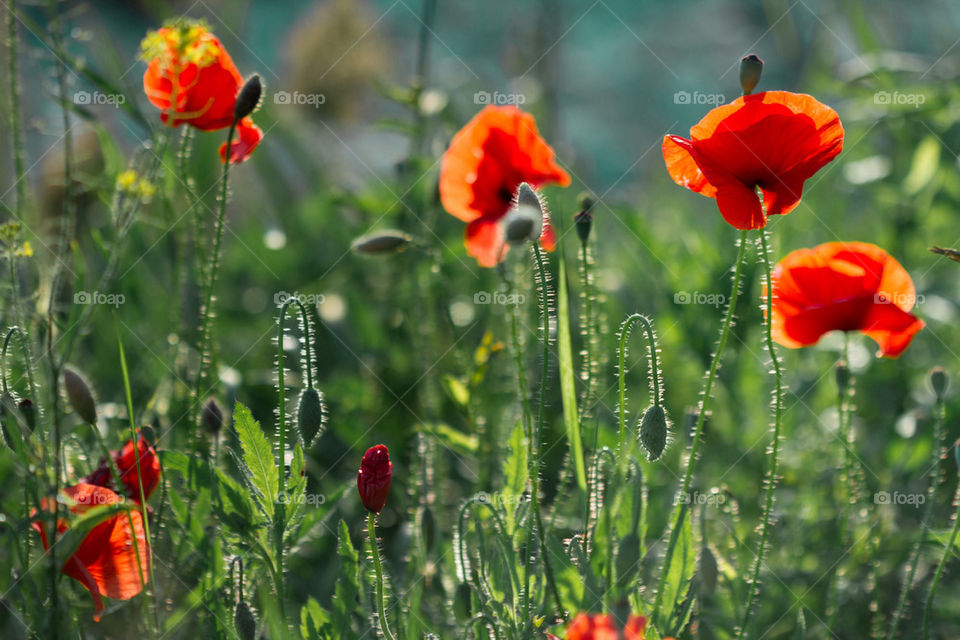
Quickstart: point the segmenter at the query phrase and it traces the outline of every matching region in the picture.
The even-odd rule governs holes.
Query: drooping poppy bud
[[[935,367],[930,374],[930,379],[931,385],[937,397],[937,402],[943,402],[949,385],[949,377],[945,370],[940,367]]]
[[[222,409],[216,399],[210,398],[204,406],[201,415],[201,423],[203,427],[209,434],[214,435],[218,434],[222,429],[225,423],[224,415]]]
[[[305,446],[311,447],[322,434],[325,419],[325,415],[322,396],[316,388],[308,387],[302,393],[299,400],[297,413],[299,430]]]
[[[24,398],[18,403],[18,407],[23,418],[30,430],[33,431],[36,426],[36,409],[32,401],[28,398]]]
[[[96,404],[90,388],[84,379],[76,372],[72,369],[64,368],[63,377],[64,384],[69,401],[74,411],[82,419],[89,424],[95,424],[97,420]]]
[[[517,190],[515,206],[509,210],[503,221],[504,235],[507,242],[514,246],[518,246],[540,237],[543,228],[544,210],[544,204],[535,190],[526,182],[520,184]]]
[[[740,63],[739,74],[741,87],[744,95],[749,95],[757,85],[762,75],[763,62],[756,54],[749,54],[741,59]]]
[[[718,579],[719,571],[717,559],[709,546],[705,545],[701,548],[699,560],[698,574],[700,577],[700,585],[706,595],[712,595],[715,591]]]
[[[357,478],[358,490],[363,504],[366,509],[379,514],[385,505],[392,479],[392,462],[390,461],[388,448],[382,444],[369,448],[362,459]]]
[[[245,82],[237,96],[234,106],[234,120],[239,121],[252,113],[258,107],[262,93],[262,84],[259,74],[254,74]]]
[[[662,455],[667,443],[669,427],[665,411],[661,405],[651,405],[644,413],[641,419],[639,437],[642,445],[651,461],[657,460]]]
[[[256,620],[250,608],[244,600],[239,600],[236,605],[234,615],[234,625],[241,640],[255,640],[256,636]]]
[[[351,244],[351,249],[356,253],[367,255],[387,255],[401,252],[406,249],[413,239],[410,235],[398,230],[384,230],[356,238]]]

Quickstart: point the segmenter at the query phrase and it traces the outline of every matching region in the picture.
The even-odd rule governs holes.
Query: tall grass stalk
[[[923,640],[928,640],[930,620],[934,599],[947,562],[953,557],[956,542],[960,533],[960,481],[958,485],[954,499],[954,505],[956,509],[954,516],[954,523],[929,588],[924,605],[923,618]],[[944,410],[943,403],[939,402],[938,420],[942,422]],[[960,440],[956,445],[958,468],[960,468]]]

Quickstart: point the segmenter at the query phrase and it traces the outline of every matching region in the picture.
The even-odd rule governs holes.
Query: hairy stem
[[[367,518],[372,557],[373,558],[376,577],[376,593],[379,623],[382,634],[389,640],[395,640],[395,639],[389,628],[386,615],[384,587],[384,578],[379,546],[377,542],[375,527],[375,515],[371,510]]]

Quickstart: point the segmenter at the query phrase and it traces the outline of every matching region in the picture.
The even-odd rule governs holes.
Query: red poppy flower
[[[773,276],[772,331],[778,344],[793,348],[815,344],[823,334],[833,330],[862,332],[877,342],[882,356],[897,357],[907,348],[915,334],[925,326],[924,322],[910,313],[916,298],[913,282],[903,267],[882,249],[872,244],[856,242],[831,242],[809,249],[800,249],[789,254],[777,264]]]
[[[122,600],[130,599],[140,593],[149,576],[150,550],[144,531],[141,513],[135,509],[116,515],[100,523],[87,534],[71,557],[67,559],[62,568],[63,573],[83,584],[91,593],[95,609],[94,620],[99,622],[104,607],[102,596]],[[63,494],[72,504],[69,512],[79,515],[93,507],[121,503],[123,498],[105,487],[82,483],[64,489]],[[49,547],[47,533],[39,521],[33,521],[32,526],[40,535],[45,550]],[[66,532],[69,526],[65,521],[59,521],[57,525],[59,534]]]
[[[495,266],[507,251],[500,222],[511,208],[519,185],[526,182],[536,189],[551,182],[564,186],[570,185],[570,176],[555,162],[553,149],[540,137],[533,116],[513,106],[490,106],[486,107],[455,135],[443,157],[439,185],[441,201],[448,212],[468,224],[465,234],[467,251],[484,267]],[[540,242],[550,252],[555,247],[555,236],[549,220],[545,220]]]
[[[566,631],[566,640],[622,640],[644,640],[647,621],[645,617],[640,615],[630,615],[623,631],[623,637],[619,633],[614,620],[611,616],[602,614],[592,615],[585,613],[579,613],[569,624]]]
[[[137,462],[132,439],[124,445],[121,451],[112,451],[111,456],[123,483],[126,496],[140,505],[140,492],[137,473]],[[140,474],[143,482],[144,498],[149,499],[159,482],[160,468],[159,459],[154,448],[140,434],[137,444],[137,453],[140,459]],[[86,483],[109,488],[113,488],[112,472],[105,459],[101,459],[99,466],[83,480]]]
[[[161,121],[175,127],[185,123],[205,131],[218,130],[230,127],[234,119],[234,104],[244,81],[228,53],[217,38],[201,23],[181,20],[149,33],[142,43],[142,57],[149,63],[143,79],[145,93],[149,101],[161,111]],[[237,125],[237,135],[231,147],[231,161],[236,163],[245,160],[260,142],[264,133],[246,116]],[[221,158],[225,160],[225,142],[220,149]]]
[[[363,457],[357,478],[357,485],[361,500],[365,508],[379,514],[385,505],[392,479],[392,463],[389,458],[388,448],[384,445],[377,445],[367,450]]]
[[[783,91],[770,91],[745,96],[711,110],[691,131],[691,139],[669,134],[664,139],[662,148],[667,170],[676,183],[715,200],[725,220],[739,230],[764,228],[768,216],[788,213],[796,207],[800,200],[804,182],[842,151],[844,132],[837,112],[810,96]],[[762,205],[757,193],[758,187],[762,195]]]

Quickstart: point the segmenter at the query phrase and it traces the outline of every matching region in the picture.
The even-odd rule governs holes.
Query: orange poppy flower
[[[640,615],[630,615],[622,635],[618,634],[618,629],[612,616],[603,614],[592,615],[585,613],[580,613],[568,624],[565,640],[644,640],[647,621],[645,617]],[[557,638],[548,633],[548,637],[553,640]]]
[[[91,593],[95,609],[94,620],[99,622],[104,608],[102,596],[126,601],[140,593],[148,578],[151,555],[140,511],[132,510],[114,516],[100,523],[88,533],[71,557],[67,559],[62,568],[63,573],[80,582]],[[72,504],[70,511],[74,514],[81,514],[95,506],[109,505],[121,503],[123,498],[105,487],[82,483],[63,489],[63,494]],[[47,533],[39,521],[33,521],[32,526],[40,535],[45,550],[49,548]],[[66,532],[69,525],[61,520],[57,525],[59,534]]]
[[[831,242],[809,249],[800,249],[789,254],[777,264],[773,274],[772,330],[774,338],[779,344],[792,348],[813,345],[826,333],[833,330],[862,332],[878,343],[881,356],[897,357],[908,347],[914,335],[926,324],[910,312],[916,301],[914,285],[908,273],[897,261],[882,249],[872,244],[856,242]]]
[[[556,163],[553,149],[540,137],[533,116],[513,106],[491,106],[486,107],[455,135],[443,157],[439,184],[440,198],[447,212],[467,223],[465,242],[468,252],[484,267],[495,266],[507,251],[501,220],[511,209],[517,189],[524,181],[536,189],[551,182],[564,186],[571,184],[570,176]],[[549,251],[553,250],[556,236],[548,220],[544,220],[540,243]]]
[[[175,127],[185,123],[205,131],[218,130],[230,127],[234,119],[234,104],[244,81],[231,58],[218,39],[200,22],[182,20],[170,24],[148,34],[141,44],[142,57],[149,64],[143,78],[144,90],[149,101],[161,110],[161,121]],[[237,135],[231,146],[231,162],[238,163],[246,159],[259,143],[264,135],[248,116],[237,123]],[[225,161],[226,147],[226,142],[220,148],[221,159]]]
[[[842,151],[844,131],[836,111],[810,96],[783,91],[769,91],[745,96],[711,110],[691,131],[690,139],[674,135],[665,136],[662,149],[668,172],[677,184],[708,197],[715,198],[725,220],[737,229],[757,229],[766,226],[767,216],[788,213],[796,207],[800,200],[804,182]],[[762,194],[762,205],[756,189]]]
[[[112,451],[111,456],[121,479],[126,497],[140,505],[140,492],[137,471],[137,461],[132,440],[126,442],[121,451]],[[159,482],[160,470],[160,462],[155,450],[142,436],[138,436],[137,449],[140,460],[140,473],[143,483],[144,496],[148,501]],[[112,472],[105,459],[101,459],[99,466],[88,476],[83,480],[86,483],[113,489],[113,481]]]

